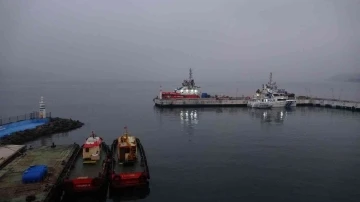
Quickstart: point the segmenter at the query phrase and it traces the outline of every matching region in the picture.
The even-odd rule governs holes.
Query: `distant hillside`
[[[356,73],[352,74],[342,74],[334,76],[327,80],[335,81],[350,82],[360,82],[360,75],[359,73]]]

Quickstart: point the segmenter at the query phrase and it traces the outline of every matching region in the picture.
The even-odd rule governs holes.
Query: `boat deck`
[[[117,161],[118,157],[118,147],[113,145],[113,148],[112,148],[115,161],[113,164],[113,169],[115,172],[116,173],[129,173],[138,172],[142,172],[146,171],[146,168],[144,163],[141,163],[141,158],[139,144],[137,144],[137,152],[136,154],[137,160],[134,164],[130,165],[125,165]]]
[[[82,150],[81,149],[73,165],[74,166],[70,173],[69,174],[69,179],[72,179],[80,177],[86,177],[93,178],[98,176],[99,172],[103,172],[102,171],[103,160],[106,160],[107,152],[103,145],[101,151],[100,160],[95,163],[83,163],[82,152]]]
[[[15,159],[3,168],[0,171],[0,192],[1,200],[9,202],[20,202],[26,201],[27,196],[35,196],[36,201],[49,201],[49,193],[53,190],[52,186],[57,184],[66,164],[72,156],[79,148],[79,146],[75,144],[70,145],[57,145],[53,148],[50,146],[44,146],[27,150],[25,154]],[[30,166],[39,164],[48,165],[48,173],[46,177],[42,182],[26,184],[22,184],[22,173]]]

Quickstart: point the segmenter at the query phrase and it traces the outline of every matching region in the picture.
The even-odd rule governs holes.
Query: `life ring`
[[[121,177],[118,175],[116,175],[114,176],[112,182],[113,180],[113,184],[118,185],[120,185],[121,181]]]
[[[115,175],[113,178],[113,181],[121,181],[121,177],[119,175]]]
[[[73,182],[71,181],[64,181],[63,184],[63,189],[67,191],[71,191],[72,190],[74,186],[73,187]]]
[[[139,180],[142,182],[146,182],[147,180],[146,174],[144,173],[140,176]]]

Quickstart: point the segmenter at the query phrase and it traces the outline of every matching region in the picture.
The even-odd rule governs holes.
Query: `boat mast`
[[[269,78],[268,87],[272,90],[276,90],[277,89],[276,82],[273,82],[272,73],[271,71],[270,74]]]
[[[192,69],[190,67],[189,72],[189,81],[191,81],[193,79],[192,74]]]
[[[127,126],[124,127],[125,131],[125,136],[127,140],[128,138],[128,133]]]

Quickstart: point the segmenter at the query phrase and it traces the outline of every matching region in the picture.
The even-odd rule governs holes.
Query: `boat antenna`
[[[93,130],[92,133],[92,137],[95,138],[95,135]]]
[[[124,127],[125,131],[125,135],[127,139],[128,137],[128,133],[127,126]]]
[[[189,80],[191,81],[193,79],[192,74],[192,69],[190,67],[189,72]]]

